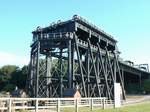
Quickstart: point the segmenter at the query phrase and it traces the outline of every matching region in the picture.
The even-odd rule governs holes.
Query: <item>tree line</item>
[[[4,91],[9,92],[13,91],[17,86],[19,89],[25,89],[26,83],[27,75],[29,71],[28,69],[30,68],[28,66],[24,66],[21,68],[15,65],[4,65],[6,66],[2,66],[0,69],[0,91]]]

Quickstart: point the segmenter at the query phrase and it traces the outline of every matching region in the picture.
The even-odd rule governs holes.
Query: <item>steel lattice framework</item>
[[[31,46],[30,74],[28,77],[27,85],[29,95],[33,97],[63,97],[64,90],[70,89],[74,89],[78,87],[82,97],[107,97],[112,100],[114,93],[113,94],[114,83],[120,81],[123,92],[123,96],[125,97],[124,87],[118,61],[118,55],[117,51],[116,46],[117,41],[111,36],[106,33],[95,26],[91,24],[84,19],[76,15],[72,19],[64,22],[59,21],[55,24],[51,24],[50,26],[43,28],[38,27],[37,30],[33,31],[33,42]]]

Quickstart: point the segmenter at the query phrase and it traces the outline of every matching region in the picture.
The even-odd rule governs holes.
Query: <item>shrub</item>
[[[144,92],[145,90],[146,94],[149,94],[150,92],[150,79],[146,80],[145,80],[143,84]]]
[[[136,83],[128,83],[130,84],[126,85],[126,90],[127,94],[141,94],[142,90],[141,89],[143,88],[140,88],[140,85]]]
[[[7,84],[3,89],[3,91],[10,92],[14,90],[15,89],[15,85],[11,84]]]

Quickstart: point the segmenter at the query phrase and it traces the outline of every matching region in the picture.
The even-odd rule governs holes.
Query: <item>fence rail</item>
[[[54,112],[61,112],[59,111],[63,108],[73,107],[75,110],[75,112],[78,112],[78,108],[81,107],[89,107],[90,110],[93,110],[93,107],[97,107],[105,109],[105,108],[109,107],[113,107],[114,105],[114,101],[106,99],[107,98],[0,98],[0,112],[6,112],[4,111],[11,112],[15,112],[17,110],[26,110],[33,111],[37,112],[43,110],[41,109],[46,109],[42,111],[45,112],[46,112],[46,110]]]

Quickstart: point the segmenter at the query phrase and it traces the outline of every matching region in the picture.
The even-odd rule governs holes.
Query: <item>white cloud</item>
[[[22,67],[23,65],[27,65],[29,62],[29,58],[24,56],[16,55],[11,53],[5,52],[0,51],[0,66],[7,65],[16,65]]]

